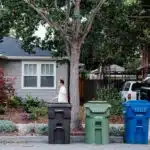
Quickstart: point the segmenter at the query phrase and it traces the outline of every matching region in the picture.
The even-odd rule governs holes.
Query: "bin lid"
[[[71,104],[67,103],[48,103],[48,107],[49,107],[53,108],[51,107],[55,108],[58,107],[56,108],[61,108],[65,107],[66,109],[66,107],[71,108]]]
[[[87,108],[88,108],[92,111],[90,112],[97,113],[105,113],[108,109],[109,108],[112,106],[105,101],[90,101],[84,105],[86,109]]]
[[[126,102],[121,103],[125,106],[138,106],[136,105],[140,106],[138,105],[143,106],[147,106],[145,105],[150,106],[150,102],[149,102],[145,100],[130,100]]]
[[[131,107],[134,112],[139,113],[143,113],[147,112],[150,108],[150,103],[148,101],[144,100],[131,100],[127,102],[125,102],[122,104],[126,107]]]

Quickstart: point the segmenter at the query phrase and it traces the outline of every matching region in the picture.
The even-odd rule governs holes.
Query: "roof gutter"
[[[7,56],[7,59],[12,60],[60,60],[69,59],[66,57],[54,57],[40,56]]]
[[[0,59],[8,59],[8,57],[6,55],[0,54]]]

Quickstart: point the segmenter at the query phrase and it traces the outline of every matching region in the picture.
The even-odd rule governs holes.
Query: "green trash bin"
[[[84,105],[86,113],[85,126],[85,142],[89,144],[108,144],[109,142],[109,123],[108,118],[110,113],[110,109],[111,105],[110,105],[105,101],[90,101]]]

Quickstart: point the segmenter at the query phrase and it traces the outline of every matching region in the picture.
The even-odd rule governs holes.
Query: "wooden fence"
[[[80,96],[81,104],[87,101],[91,100],[96,97],[97,89],[99,89],[105,87],[109,87],[118,89],[118,93],[120,91],[125,81],[121,80],[88,80],[80,79],[79,82],[80,80],[79,86]]]

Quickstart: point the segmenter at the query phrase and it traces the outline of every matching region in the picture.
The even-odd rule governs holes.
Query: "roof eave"
[[[8,59],[8,57],[6,55],[0,54],[0,59]]]
[[[68,57],[57,57],[43,56],[8,56],[6,57],[10,60],[61,60],[68,59]]]

